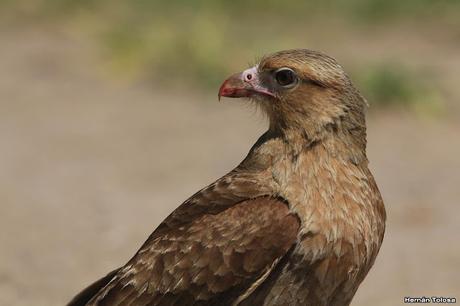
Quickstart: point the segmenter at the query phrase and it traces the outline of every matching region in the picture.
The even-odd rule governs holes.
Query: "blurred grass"
[[[35,1],[21,0],[4,0],[0,2],[1,15],[6,18],[21,19],[31,22],[56,22],[90,33],[101,47],[106,63],[121,77],[129,79],[147,79],[163,86],[173,85],[170,80],[208,88],[215,88],[224,76],[242,68],[241,63],[249,59],[255,61],[254,54],[260,55],[277,50],[296,47],[304,46],[311,36],[316,35],[323,30],[323,25],[334,20],[353,28],[364,28],[398,22],[442,23],[446,26],[460,28],[460,1],[454,0],[375,0],[291,1],[257,0],[253,1],[193,0],[160,1],[156,0],[39,0]],[[390,63],[393,67],[373,66],[374,70],[357,69],[356,76],[372,104],[384,107],[405,105],[411,108],[423,97],[437,96],[435,89],[426,87],[427,83],[418,79],[417,74],[401,70],[398,64]],[[436,110],[437,98],[425,99],[424,105]]]
[[[443,115],[445,110],[442,97],[435,85],[435,81],[430,73],[422,73],[410,70],[399,63],[391,62],[372,65],[353,74],[357,86],[362,90],[364,95],[371,104],[371,110],[374,105],[381,109],[396,109],[414,112],[421,116],[436,117]]]

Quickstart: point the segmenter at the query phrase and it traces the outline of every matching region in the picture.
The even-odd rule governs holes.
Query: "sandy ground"
[[[191,194],[228,171],[240,161],[266,126],[263,118],[241,102],[218,103],[216,97],[181,90],[160,93],[147,86],[127,86],[108,80],[98,73],[99,67],[90,48],[60,35],[31,31],[0,33],[0,174],[0,305],[61,305],[86,284],[126,262],[163,218]],[[460,123],[456,120],[422,120],[399,114],[388,113],[369,117],[369,156],[372,168],[384,197],[388,213],[387,232],[383,247],[374,267],[356,295],[353,305],[400,305],[404,296],[440,295],[460,297],[460,245],[457,240],[460,230],[460,136]]]

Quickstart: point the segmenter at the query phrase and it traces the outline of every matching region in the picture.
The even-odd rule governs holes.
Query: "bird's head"
[[[257,65],[244,71],[231,76],[220,86],[219,97],[248,98],[257,102],[265,111],[270,119],[270,128],[283,132],[300,131],[313,141],[334,133],[338,133],[342,130],[354,133],[356,137],[365,138],[365,130],[364,111],[366,102],[355,88],[341,66],[332,58],[319,52],[303,49],[298,49],[278,52],[264,57]]]

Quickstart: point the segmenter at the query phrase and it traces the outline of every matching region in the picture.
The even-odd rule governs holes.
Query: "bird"
[[[67,305],[217,305],[240,306],[277,305],[343,306],[350,304],[358,288],[373,265],[384,238],[386,215],[383,200],[369,167],[366,151],[366,127],[365,116],[367,102],[337,61],[324,53],[307,49],[291,49],[263,56],[257,64],[226,79],[219,89],[218,98],[243,98],[256,104],[267,116],[268,128],[252,147],[247,155],[236,168],[190,197],[169,215],[153,232],[133,257],[123,266],[111,272],[76,295]]]

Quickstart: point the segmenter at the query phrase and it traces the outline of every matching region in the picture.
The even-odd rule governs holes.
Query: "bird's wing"
[[[66,306],[83,306],[87,304],[89,300],[93,298],[97,293],[109,283],[118,272],[119,272],[120,268],[109,273],[88,286],[76,295]]]
[[[149,238],[134,257],[118,272],[108,284],[94,296],[88,305],[229,305],[247,292],[254,289],[254,283],[266,276],[280,258],[284,256],[296,241],[300,223],[298,218],[290,212],[287,203],[279,199],[267,196],[260,196],[248,199],[240,199],[244,194],[234,190],[234,182],[230,183],[231,187],[222,189],[226,182],[219,182],[198,193],[182,205],[165,220]],[[242,190],[250,187],[251,181],[240,186]],[[220,195],[216,198],[216,189]]]

